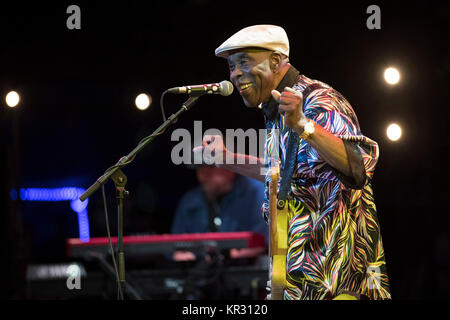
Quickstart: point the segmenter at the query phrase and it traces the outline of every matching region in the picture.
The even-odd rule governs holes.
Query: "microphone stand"
[[[118,300],[124,300],[123,291],[125,287],[125,256],[123,248],[123,200],[125,195],[128,195],[128,191],[125,190],[127,179],[126,175],[119,169],[130,163],[139,152],[158,135],[163,133],[163,132],[168,126],[176,121],[180,114],[190,109],[200,96],[199,94],[194,96],[190,96],[188,100],[184,102],[181,108],[174,114],[173,114],[149,136],[141,141],[129,154],[123,157],[114,165],[108,169],[107,169],[105,173],[81,195],[79,199],[83,201],[93,194],[95,192],[111,178],[115,184],[116,192],[116,197],[118,201],[118,270],[119,277],[118,282]]]

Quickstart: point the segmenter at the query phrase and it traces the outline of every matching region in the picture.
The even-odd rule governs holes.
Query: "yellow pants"
[[[331,300],[358,300],[358,298],[356,296],[348,294],[341,294]]]

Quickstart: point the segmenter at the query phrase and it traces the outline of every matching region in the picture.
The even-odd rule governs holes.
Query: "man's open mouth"
[[[240,84],[239,86],[240,92],[242,92],[246,90],[254,84],[251,83],[243,83],[245,84]]]

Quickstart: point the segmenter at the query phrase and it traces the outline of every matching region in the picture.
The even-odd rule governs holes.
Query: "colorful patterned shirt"
[[[356,115],[349,102],[338,92],[326,84],[300,75],[292,88],[301,92],[310,84],[320,84],[322,88],[312,91],[304,102],[304,114],[328,131],[343,140],[347,151],[355,152],[359,157],[365,176],[362,185],[354,185],[351,178],[346,177],[332,167],[320,157],[316,150],[300,138],[296,165],[287,202],[288,210],[288,240],[286,286],[283,299],[331,299],[342,293],[349,292],[363,295],[371,299],[390,299],[389,286],[382,241],[371,185],[371,181],[380,151],[376,142],[366,137],[361,133]],[[288,132],[282,117],[278,116],[272,123],[272,129],[279,129],[280,142],[274,144],[272,130],[267,130],[265,154],[267,162],[273,156],[274,152],[279,154],[282,169],[286,153],[286,147]],[[264,205],[262,207],[264,218],[268,220],[268,204],[270,173],[266,177]],[[275,151],[273,145],[278,146]]]

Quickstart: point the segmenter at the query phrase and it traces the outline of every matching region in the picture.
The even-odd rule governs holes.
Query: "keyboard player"
[[[230,171],[210,165],[203,164],[194,166],[199,185],[186,193],[179,201],[172,225],[171,232],[175,234],[190,233],[223,232],[250,231],[262,234],[265,238],[267,244],[268,234],[268,227],[261,215],[261,207],[264,197],[264,187],[261,182],[238,175]],[[230,258],[241,258],[254,257],[263,253],[262,248],[247,248],[243,249],[231,249]],[[196,260],[195,254],[188,251],[176,251],[173,256],[173,260],[180,261]]]

